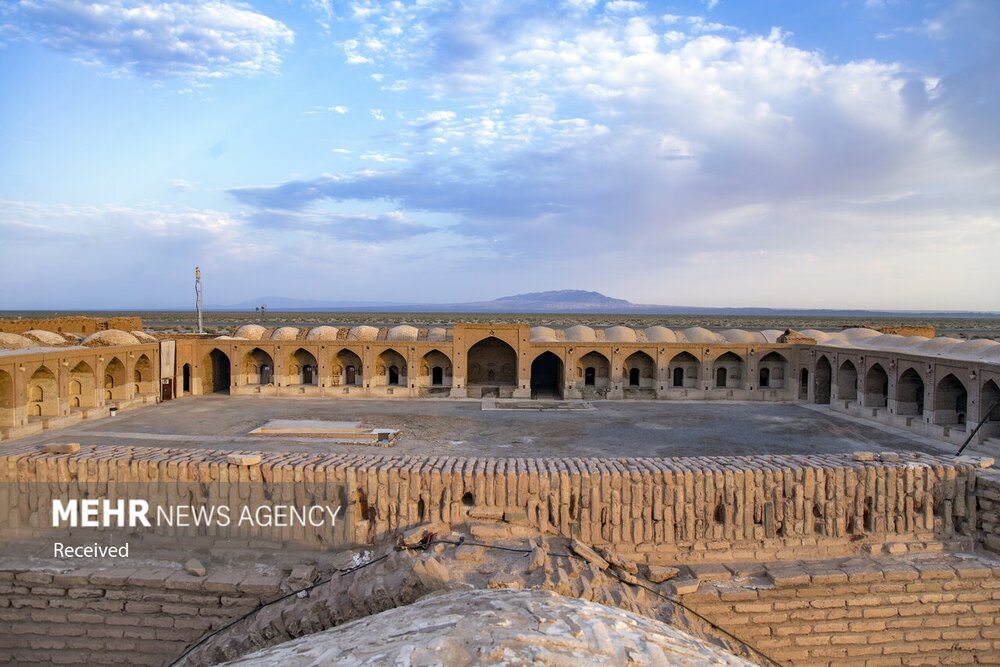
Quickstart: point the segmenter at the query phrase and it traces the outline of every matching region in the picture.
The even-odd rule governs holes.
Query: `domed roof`
[[[551,342],[556,340],[556,334],[553,328],[541,326],[534,326],[530,328],[530,341]]]
[[[751,666],[749,662],[680,629],[649,617],[582,599],[562,596],[549,590],[454,590],[429,596],[415,602],[250,653],[226,665],[294,667],[323,664],[352,665],[447,665],[454,667],[489,665],[569,665],[683,665],[691,667]]]
[[[398,325],[389,329],[387,333],[386,340],[397,341],[416,341],[418,337],[419,331],[417,328],[409,325]]]
[[[880,331],[861,327],[843,329],[840,333],[850,342],[857,342],[871,337],[884,335],[879,332]]]
[[[677,337],[674,331],[666,327],[657,325],[648,327],[644,331],[647,342],[660,343],[672,343],[677,342]]]
[[[878,349],[899,349],[906,339],[903,336],[894,334],[886,334],[873,338],[866,342],[867,347]]]
[[[607,341],[614,342],[636,342],[637,338],[635,330],[631,328],[623,326],[614,326],[604,330],[605,338]]]
[[[97,332],[87,337],[82,343],[85,346],[94,347],[113,346],[136,345],[140,342],[132,335],[125,331],[109,329]]]
[[[154,336],[143,331],[131,331],[130,333],[138,340],[143,343],[155,343],[158,339]]]
[[[42,330],[28,330],[21,335],[43,345],[50,346],[61,346],[66,344],[66,339],[58,333]]]
[[[307,334],[306,340],[329,341],[333,341],[337,340],[339,330],[337,327],[324,325],[312,328]]]
[[[784,335],[784,330],[779,330],[768,329],[760,331],[760,333],[763,337],[767,343],[777,343],[780,336]]]
[[[442,327],[431,327],[428,331],[426,340],[432,342],[439,342],[447,340],[447,330]]]
[[[727,342],[721,339],[714,333],[702,327],[691,327],[683,330],[683,334],[687,342],[696,343],[706,343]]]
[[[749,331],[741,329],[730,329],[719,332],[717,335],[726,342],[742,344],[768,343],[762,333],[755,331]]]
[[[930,339],[911,348],[914,353],[928,355],[935,355],[942,350],[962,341],[958,339],[945,337],[939,337]]]
[[[294,327],[279,327],[273,331],[270,337],[271,340],[296,340],[298,337],[299,329]]]
[[[379,332],[379,329],[375,327],[365,325],[361,325],[350,328],[348,335],[348,339],[353,340],[372,341],[376,340]]]
[[[573,342],[595,342],[597,337],[594,329],[585,325],[574,325],[564,330],[565,340]]]
[[[8,350],[28,348],[34,346],[35,342],[28,338],[17,334],[7,333],[0,332],[0,349]]]
[[[821,344],[830,338],[831,334],[823,331],[813,329],[801,330],[800,334],[806,337],[811,338],[817,341],[817,343]]]
[[[237,328],[233,335],[234,338],[240,338],[250,340],[264,340],[267,334],[267,329],[257,324],[246,324]]]
[[[1000,345],[1000,343],[994,341],[982,339],[964,341],[941,349],[938,353],[940,356],[973,360],[979,359],[986,350]]]
[[[984,349],[979,355],[980,360],[991,363],[1000,363],[1000,346],[995,346],[995,347]]]

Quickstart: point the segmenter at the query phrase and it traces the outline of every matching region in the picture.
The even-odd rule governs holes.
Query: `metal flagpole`
[[[195,283],[196,301],[198,324],[197,333],[202,334],[203,332],[202,300],[202,295],[201,274],[200,267],[196,267],[195,272]]]

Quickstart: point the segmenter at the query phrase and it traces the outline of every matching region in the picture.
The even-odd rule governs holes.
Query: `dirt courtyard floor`
[[[0,447],[54,442],[161,447],[187,447],[232,450],[353,453],[383,455],[530,457],[671,457],[778,454],[821,454],[860,451],[918,451],[936,454],[954,453],[952,446],[855,422],[823,411],[790,404],[717,402],[593,401],[592,409],[510,410],[487,410],[479,400],[407,400],[232,397],[218,395],[176,400],[111,417],[25,438]],[[247,432],[275,419],[353,421],[371,429],[398,429],[401,433],[394,448],[333,443],[325,439],[297,437],[252,437]]]

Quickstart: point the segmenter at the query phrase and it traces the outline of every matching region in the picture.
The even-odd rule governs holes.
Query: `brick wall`
[[[143,328],[142,317],[132,317],[93,318],[80,316],[76,317],[69,317],[46,319],[32,319],[0,320],[0,332],[9,333],[21,333],[34,329],[57,332],[75,333],[85,335],[89,335],[101,330],[112,329],[127,331],[141,331]]]
[[[738,565],[700,573],[705,580],[698,592],[682,598],[686,604],[780,662],[798,666],[988,664],[1000,664],[1000,561],[991,556],[930,554],[893,558],[859,559]]]
[[[282,582],[278,575],[257,573],[252,570],[219,569],[203,579],[190,576],[178,569],[124,568],[52,572],[16,569],[0,570],[0,663],[165,665],[179,656],[191,642],[257,607],[260,602],[275,598]]]
[[[347,539],[357,544],[371,543],[427,521],[458,524],[470,520],[514,524],[546,534],[577,538],[589,544],[610,545],[622,553],[646,562],[813,558],[854,554],[866,546],[903,540],[951,540],[970,536],[977,525],[975,488],[977,468],[967,460],[913,454],[899,455],[894,462],[856,461],[849,455],[733,457],[666,459],[490,459],[263,453],[260,465],[244,466],[227,464],[226,452],[135,447],[86,446],[78,454],[52,455],[25,445],[0,458],[0,481],[32,481],[63,485],[76,497],[95,482],[241,482],[253,485],[300,484],[307,488],[328,482],[345,485],[352,524]],[[17,527],[36,504],[30,487],[5,491],[10,509],[4,525]]]

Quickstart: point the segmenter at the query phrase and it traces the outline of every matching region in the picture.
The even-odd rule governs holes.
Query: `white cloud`
[[[294,33],[280,22],[240,4],[219,0],[200,2],[157,2],[150,0],[104,0],[100,3],[81,0],[19,0],[10,13],[14,20],[14,30],[23,38],[40,41],[52,47],[75,55],[82,62],[102,65],[119,74],[127,73],[154,78],[200,79],[274,71],[280,63],[280,49],[293,41]]]
[[[187,192],[193,189],[194,186],[191,183],[184,179],[175,178],[170,180],[169,183],[170,189],[174,192]]]

